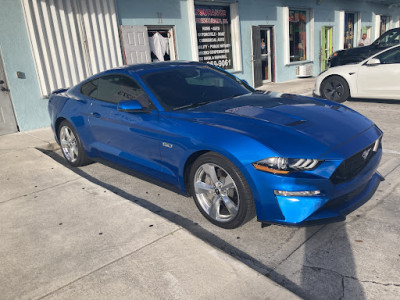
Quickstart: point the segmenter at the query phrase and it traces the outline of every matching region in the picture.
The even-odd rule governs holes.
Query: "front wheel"
[[[348,84],[345,79],[339,76],[332,76],[327,78],[322,82],[321,87],[321,94],[323,98],[334,101],[340,103],[344,102],[345,101],[349,98],[350,94],[350,92]]]
[[[61,147],[62,152],[65,158],[70,165],[76,167],[84,165],[89,163],[90,161],[86,154],[80,139],[72,125],[68,121],[64,120],[59,127],[59,131],[58,135]]]
[[[223,228],[230,229],[238,227],[251,218],[254,214],[254,202],[250,188],[246,180],[238,168],[226,158],[216,153],[208,153],[199,157],[194,163],[191,169],[190,175],[191,185],[191,191],[196,204],[201,213],[211,222],[216,225]]]

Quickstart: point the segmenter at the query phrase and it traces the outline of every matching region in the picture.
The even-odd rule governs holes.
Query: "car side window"
[[[392,31],[394,32],[389,32],[382,35],[374,44],[376,43],[378,46],[385,47],[392,46],[400,43],[400,31]]]
[[[81,93],[86,96],[93,98],[96,98],[97,96],[98,79],[96,79],[82,85],[81,88]]]
[[[396,64],[400,63],[400,47],[396,47],[396,48],[385,52],[377,56],[377,57],[381,62],[381,64]]]
[[[145,108],[151,108],[152,104],[144,90],[133,80],[123,75],[109,75],[98,78],[97,93],[94,98],[100,100],[116,104],[124,100],[136,100]]]

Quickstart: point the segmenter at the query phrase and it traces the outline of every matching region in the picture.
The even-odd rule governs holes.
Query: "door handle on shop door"
[[[100,114],[96,112],[92,112],[91,115],[96,118],[100,118],[102,116]]]

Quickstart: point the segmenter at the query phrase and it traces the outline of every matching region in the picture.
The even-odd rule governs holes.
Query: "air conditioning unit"
[[[297,77],[301,78],[304,77],[311,77],[313,74],[313,65],[311,64],[305,64],[303,65],[298,65],[296,68],[296,73]]]

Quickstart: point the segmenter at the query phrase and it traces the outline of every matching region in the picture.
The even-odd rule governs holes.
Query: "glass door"
[[[344,49],[353,48],[354,44],[355,23],[355,13],[351,13],[347,12],[345,14],[345,22],[344,26],[345,30],[344,43]]]
[[[261,48],[261,52],[262,70],[261,68],[263,82],[271,82],[272,78],[271,53],[272,53],[271,48],[271,28],[263,28],[260,30]]]
[[[275,77],[274,70],[274,38],[273,27],[267,26],[252,26],[251,36],[252,40],[252,57],[253,77],[253,81],[254,87],[258,87],[263,85],[264,83],[273,82]]]

